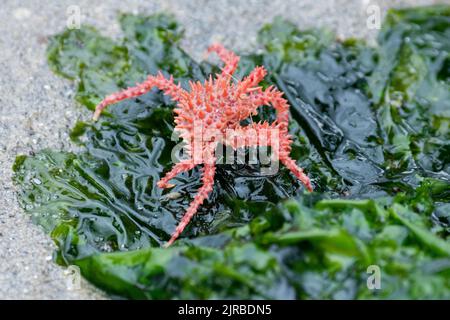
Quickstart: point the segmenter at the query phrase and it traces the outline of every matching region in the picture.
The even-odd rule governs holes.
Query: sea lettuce
[[[171,152],[179,141],[173,135],[173,102],[155,89],[145,95],[110,106],[97,123],[78,122],[70,136],[83,150],[77,153],[45,149],[31,156],[19,155],[13,167],[21,205],[51,235],[58,247],[56,262],[65,265],[78,265],[87,279],[114,295],[131,298],[336,299],[407,298],[450,298],[450,245],[449,88],[450,9],[447,5],[389,11],[376,47],[370,47],[360,40],[335,41],[332,33],[325,30],[298,30],[294,24],[278,19],[260,29],[259,38],[264,47],[261,53],[243,55],[236,76],[243,77],[256,65],[263,64],[270,71],[263,86],[274,84],[283,91],[291,106],[290,134],[293,138],[292,156],[312,179],[316,191],[308,195],[284,167],[271,176],[262,176],[259,165],[218,164],[214,189],[180,239],[169,249],[160,248],[175,228],[200,184],[198,168],[178,176],[173,189],[164,192],[155,184],[172,165]],[[178,45],[183,33],[173,17],[162,14],[150,16],[120,14],[119,19],[124,37],[114,42],[89,26],[63,32],[52,37],[48,49],[48,62],[54,72],[77,82],[76,100],[91,110],[107,94],[131,85],[160,70],[186,86],[189,80],[201,80],[219,70],[217,66],[192,60]],[[381,270],[381,289],[368,289],[370,265]],[[260,107],[259,119],[274,119],[273,110]]]

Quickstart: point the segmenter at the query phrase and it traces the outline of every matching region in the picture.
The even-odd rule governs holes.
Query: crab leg
[[[303,169],[297,166],[296,162],[288,155],[282,156],[280,154],[280,161],[299,179],[309,192],[313,192],[313,188],[310,180],[307,175],[304,174]]]
[[[280,130],[280,145],[279,160],[301,181],[308,191],[312,192],[313,190],[310,180],[307,175],[304,174],[303,169],[297,166],[295,161],[290,156],[291,146],[292,140],[288,133],[289,107],[287,100],[282,97],[283,93],[272,87],[263,92],[266,98],[277,111],[277,126]]]
[[[157,186],[161,188],[168,188],[173,187],[173,185],[168,183],[169,181],[182,172],[188,171],[194,168],[196,164],[195,164],[193,160],[187,159],[189,160],[184,160],[175,164],[169,172],[167,172],[165,176],[158,181]]]
[[[277,115],[277,121],[279,128],[287,133],[288,129],[289,117],[289,105],[286,99],[282,98],[283,93],[276,89],[275,87],[271,86],[265,90],[262,94],[262,98],[266,104],[270,103],[276,111]]]
[[[257,110],[260,106],[271,105],[276,111],[277,120],[276,118],[277,129],[287,134],[289,121],[289,103],[282,97],[283,93],[279,91],[273,86],[268,87],[264,92],[261,87],[254,87],[254,83],[266,74],[266,70],[262,67],[260,69],[256,69],[247,77],[241,82],[245,85],[238,87],[236,99],[246,102],[239,105],[240,111],[238,120],[240,121],[245,119],[252,115],[257,114]]]
[[[275,158],[278,158],[302,183],[308,191],[312,192],[313,190],[312,185],[308,176],[304,174],[303,169],[297,166],[295,161],[290,156],[291,145],[292,141],[287,132],[281,130],[278,132],[278,136],[273,136],[270,130],[275,129],[279,130],[279,124],[274,123],[270,125],[268,122],[264,122],[243,127],[239,127],[236,129],[239,133],[239,140],[226,141],[226,143],[235,149],[241,147],[271,146],[279,149],[271,151],[275,153]],[[279,141],[273,141],[275,137]]]
[[[203,184],[198,191],[193,200],[190,204],[188,208],[181,221],[176,228],[170,239],[165,245],[166,248],[171,245],[180,235],[198,210],[199,207],[209,195],[213,188],[215,171],[215,162],[207,164],[204,164],[202,180]]]
[[[240,84],[236,94],[237,98],[239,98],[241,94],[245,93],[250,90],[255,90],[251,88],[254,88],[258,89],[261,88],[256,86],[264,79],[264,78],[267,74],[267,73],[266,69],[262,66],[258,66],[246,77],[242,80]]]
[[[227,77],[228,78],[232,76],[236,69],[239,61],[241,59],[235,53],[226,49],[220,44],[213,44],[207,49],[207,53],[215,52],[219,57],[225,64],[225,65],[222,69],[222,75]]]
[[[180,86],[175,84],[172,75],[169,80],[165,78],[160,71],[157,76],[150,76],[143,82],[135,86],[113,94],[109,95],[102,101],[96,107],[95,114],[94,112],[93,120],[98,120],[103,109],[110,105],[121,101],[129,98],[136,97],[142,95],[146,93],[154,87],[156,87],[163,91],[166,95],[170,95],[174,101],[181,101],[183,97],[188,94]]]

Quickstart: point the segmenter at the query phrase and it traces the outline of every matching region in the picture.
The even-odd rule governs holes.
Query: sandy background
[[[366,24],[368,15],[366,11],[369,5],[378,5],[383,17],[388,7],[394,7],[444,3],[450,4],[450,0],[439,1],[423,0],[384,1],[344,0],[254,0],[240,1],[146,0],[142,1],[132,0],[32,1],[3,0],[0,9],[0,237],[0,299],[99,299],[108,297],[103,293],[83,280],[79,289],[69,287],[66,271],[52,262],[52,254],[55,248],[51,240],[39,227],[34,225],[18,205],[14,187],[11,180],[12,174],[11,166],[17,154],[28,154],[46,147],[65,150],[73,148],[69,140],[68,133],[78,119],[87,119],[89,113],[73,101],[74,84],[54,75],[47,66],[45,53],[48,36],[60,32],[65,28],[67,20],[66,10],[70,5],[77,4],[81,10],[82,22],[94,25],[105,35],[120,37],[120,31],[116,21],[116,12],[149,13],[163,11],[173,13],[186,31],[182,45],[195,59],[200,59],[208,44],[214,41],[220,41],[230,48],[237,50],[251,50],[257,47],[256,32],[265,23],[272,21],[274,16],[280,15],[294,22],[301,28],[324,26],[334,30],[338,37],[345,38],[351,36],[367,39],[373,42],[378,30],[370,30]]]

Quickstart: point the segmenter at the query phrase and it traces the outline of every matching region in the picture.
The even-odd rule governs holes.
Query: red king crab
[[[214,44],[208,48],[208,53],[215,52],[225,64],[220,73],[213,80],[211,76],[203,84],[199,82],[190,82],[190,91],[185,91],[180,84],[176,85],[172,76],[167,80],[160,71],[156,76],[149,75],[144,82],[117,93],[107,96],[95,109],[94,120],[98,119],[103,109],[109,105],[130,98],[142,95],[156,87],[172,98],[178,104],[174,110],[176,127],[187,146],[187,151],[189,158],[176,163],[173,167],[157,184],[160,188],[169,188],[174,186],[168,182],[180,173],[192,169],[199,164],[203,164],[202,173],[202,184],[166,246],[169,246],[178,238],[209,194],[213,189],[216,166],[216,146],[220,143],[236,149],[240,147],[272,146],[272,152],[304,185],[311,192],[312,186],[309,179],[290,157],[291,145],[292,141],[288,133],[289,107],[288,103],[282,96],[282,92],[271,86],[264,90],[258,85],[268,73],[263,66],[256,67],[246,78],[235,82],[232,76],[236,69],[240,58],[234,53],[229,51],[219,44]],[[200,160],[195,155],[194,141],[196,138],[194,132],[199,126],[206,130],[213,130],[222,134],[217,137],[225,137],[225,131],[231,129],[238,133],[238,142],[234,139],[214,138],[200,143],[201,155]],[[276,120],[272,123],[262,122],[241,126],[241,121],[257,114],[257,107],[271,105],[276,111]],[[273,150],[274,138],[261,138],[265,136],[258,133],[276,128],[277,150]]]

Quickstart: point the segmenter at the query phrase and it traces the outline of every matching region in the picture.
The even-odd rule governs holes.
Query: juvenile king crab
[[[189,158],[176,163],[173,167],[157,184],[160,188],[168,188],[174,186],[168,182],[180,173],[192,169],[199,164],[203,164],[202,184],[166,246],[170,246],[180,235],[183,231],[213,188],[216,165],[215,147],[220,143],[236,149],[242,147],[271,146],[276,158],[282,163],[303,183],[307,190],[312,191],[312,186],[309,179],[290,157],[291,145],[292,141],[288,133],[289,109],[288,102],[282,97],[282,93],[272,86],[264,90],[258,84],[266,76],[267,72],[263,66],[256,67],[247,77],[234,83],[231,77],[236,70],[240,57],[218,44],[214,44],[208,48],[208,53],[215,52],[225,64],[221,73],[216,75],[214,80],[211,76],[202,84],[198,82],[190,82],[190,93],[174,83],[173,77],[166,79],[160,71],[156,77],[151,75],[143,82],[120,92],[109,95],[97,106],[93,117],[96,121],[105,107],[123,100],[142,95],[156,87],[177,102],[175,121],[176,125],[175,130],[179,131],[183,140],[187,145],[187,151]],[[257,114],[257,108],[270,104],[276,111],[276,120],[272,123],[265,122],[255,123],[245,126],[240,125],[241,121]],[[197,137],[194,133],[200,126],[203,131],[212,131],[221,133],[213,136],[218,138],[207,141],[202,140],[199,145],[194,143]],[[266,132],[272,129],[276,129],[276,149],[274,151],[275,139],[259,133]],[[224,132],[231,129],[238,133],[239,140],[220,137],[230,137]],[[200,150],[201,155],[199,158],[195,150]]]

